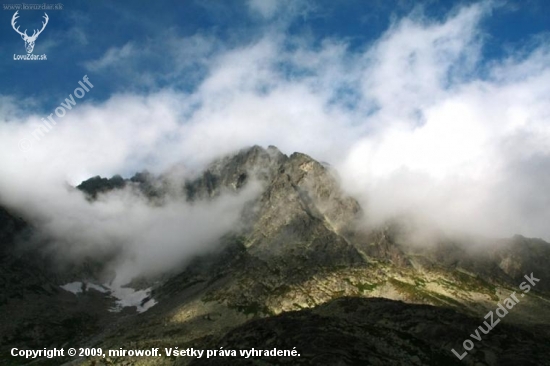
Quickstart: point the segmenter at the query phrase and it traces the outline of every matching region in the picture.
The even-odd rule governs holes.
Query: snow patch
[[[98,285],[91,283],[87,283],[87,288],[96,290],[97,291],[103,293],[108,293],[110,292],[109,288],[104,285]]]
[[[151,292],[151,288],[143,290],[135,290],[129,287],[112,287],[106,284],[99,285],[91,283],[75,281],[61,286],[61,288],[76,295],[84,292],[90,289],[93,289],[101,293],[107,294],[113,298],[117,299],[115,307],[108,310],[112,312],[119,312],[126,307],[136,307],[137,311],[141,313],[146,311],[153,306],[157,304],[156,300],[150,297]]]
[[[155,300],[149,297],[151,292],[151,288],[143,290],[135,290],[131,288],[127,287],[121,287],[117,288],[111,288],[111,295],[119,300],[117,302],[117,307],[109,310],[115,312],[121,311],[125,307],[131,307],[135,306],[140,314],[141,313],[147,310],[156,304]]]
[[[65,285],[61,286],[60,287],[67,291],[72,293],[75,294],[75,295],[83,292],[83,283],[81,282],[72,282]]]

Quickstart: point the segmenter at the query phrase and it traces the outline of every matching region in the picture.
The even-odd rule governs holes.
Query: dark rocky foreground
[[[196,359],[191,365],[373,365],[483,365],[492,364],[506,366],[518,365],[533,366],[550,364],[550,339],[545,331],[526,330],[516,326],[498,324],[488,335],[482,335],[482,342],[474,341],[475,348],[461,361],[449,351],[453,348],[463,354],[462,343],[481,324],[479,319],[463,315],[452,310],[423,305],[413,305],[385,299],[340,298],[312,309],[286,313],[278,316],[251,321],[229,332],[218,342],[207,346],[212,349],[291,349],[295,347],[301,353],[299,358],[260,357],[253,359],[241,359],[230,364],[227,358]]]

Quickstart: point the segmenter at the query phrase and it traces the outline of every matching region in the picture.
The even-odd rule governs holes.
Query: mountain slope
[[[114,305],[114,300],[95,290],[89,290],[77,296],[64,290],[59,286],[67,282],[72,274],[51,271],[54,261],[44,253],[21,244],[27,243],[33,236],[35,229],[22,219],[0,206],[0,289],[0,364],[18,364],[26,360],[9,357],[10,349],[14,347],[36,349],[47,347],[58,347],[70,341],[81,341],[100,331],[123,315],[107,311]],[[79,270],[81,274],[88,271]]]
[[[272,327],[284,343],[286,337],[311,351],[302,364],[314,364],[319,354],[332,357],[340,355],[342,364],[377,363],[406,364],[408,357],[420,364],[435,364],[440,360],[455,360],[448,345],[460,341],[469,335],[438,339],[443,329],[438,322],[444,322],[451,333],[458,325],[465,332],[474,330],[482,321],[484,315],[518,288],[523,276],[533,272],[540,282],[505,319],[501,332],[505,338],[520,332],[519,339],[530,347],[533,354],[542,354],[547,350],[538,343],[550,334],[549,290],[550,274],[544,262],[550,258],[550,245],[540,240],[517,237],[504,240],[441,237],[434,243],[411,243],[404,225],[397,221],[367,232],[362,226],[363,218],[360,204],[342,190],[335,174],[330,167],[300,153],[286,156],[273,146],[266,149],[255,146],[214,162],[203,172],[188,180],[176,179],[177,171],[157,176],[144,172],[129,179],[94,177],[77,187],[92,201],[113,190],[127,189],[144,196],[155,206],[179,199],[194,202],[217,199],[225,192],[239,192],[252,183],[262,186],[260,195],[245,206],[238,227],[225,235],[213,249],[192,259],[176,271],[169,271],[160,279],[136,279],[149,285],[156,282],[152,295],[158,303],[143,314],[123,317],[107,327],[100,327],[93,338],[81,337],[81,344],[107,349],[165,347],[210,347],[224,345],[257,347],[271,341],[263,336],[264,327]],[[504,352],[509,343],[494,340],[485,353],[469,358],[492,366],[514,359],[511,352]],[[187,364],[192,360],[164,358],[155,359],[77,360],[82,364],[131,362],[137,364]],[[319,345],[309,345],[303,342],[307,328],[319,333]],[[436,307],[427,308],[368,298],[383,298]],[[357,353],[345,345],[352,342],[362,344],[367,352]],[[379,324],[374,317],[362,316],[372,311],[389,323]],[[404,322],[396,313],[405,312],[412,323]],[[433,311],[440,315],[431,321],[428,314]],[[428,333],[419,335],[415,327]],[[337,348],[323,353],[322,349]],[[76,307],[68,303],[60,306]]]

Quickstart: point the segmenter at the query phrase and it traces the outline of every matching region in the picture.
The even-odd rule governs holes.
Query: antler
[[[19,25],[16,29],[16,19],[18,19],[19,18],[18,13],[18,11],[16,11],[12,18],[11,24],[13,28],[16,32],[22,36],[28,37],[26,33],[26,29],[24,33],[19,31]]]
[[[48,23],[49,19],[48,15],[45,13],[46,14],[42,17],[45,19],[45,22],[42,22],[43,26],[41,30],[39,31],[35,30],[33,31],[33,35],[29,38],[33,38],[36,39],[39,35],[45,28]]]

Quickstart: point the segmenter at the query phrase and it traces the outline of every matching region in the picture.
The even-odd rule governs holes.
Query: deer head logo
[[[44,15],[45,22],[42,22],[42,29],[38,31],[39,30],[34,30],[32,36],[27,36],[27,29],[23,32],[19,31],[19,25],[16,29],[16,19],[19,18],[17,10],[12,18],[11,24],[14,30],[21,36],[25,43],[25,47],[28,54],[32,53],[35,45],[35,42],[38,37],[45,28],[48,22],[49,18],[47,14]]]

